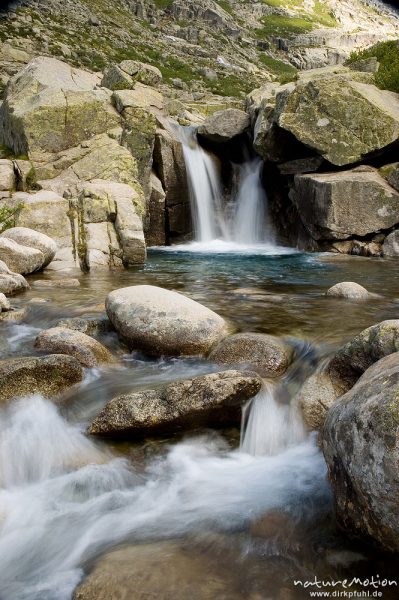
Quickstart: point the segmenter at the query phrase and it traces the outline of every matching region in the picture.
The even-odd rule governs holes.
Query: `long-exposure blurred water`
[[[93,441],[84,434],[87,425],[109,399],[123,392],[146,388],[218,369],[217,365],[200,358],[151,360],[120,346],[114,333],[104,333],[99,338],[116,353],[119,361],[115,366],[87,371],[83,384],[65,394],[59,406],[38,396],[22,399],[0,410],[0,600],[66,600],[98,556],[118,545],[183,538],[195,549],[197,537],[212,539],[212,555],[226,574],[242,581],[242,598],[293,600],[309,597],[293,585],[294,577],[340,577],[349,571],[355,575],[391,569],[388,562],[363,547],[361,553],[335,530],[330,492],[326,476],[326,468],[314,433],[306,432],[289,407],[279,407],[265,389],[253,402],[256,410],[249,415],[250,435],[240,448],[238,431],[198,431],[165,439],[121,443]],[[209,255],[190,245],[186,250],[151,251],[146,265],[118,273],[68,274],[80,278],[80,288],[36,288],[34,281],[60,278],[60,274],[45,273],[30,278],[32,288],[12,301],[22,312],[22,320],[1,323],[0,357],[35,355],[33,343],[38,332],[65,317],[102,314],[106,293],[119,287],[146,283],[180,291],[218,312],[234,324],[238,331],[256,331],[287,337],[292,343],[328,352],[372,323],[398,316],[399,298],[397,286],[399,266],[395,261],[289,253],[274,254],[270,247],[264,254],[215,252]],[[358,282],[377,295],[361,304],[324,297],[327,287],[344,280]],[[264,531],[261,520],[271,513],[283,515],[286,521],[279,531]],[[233,553],[225,553],[226,536]]]

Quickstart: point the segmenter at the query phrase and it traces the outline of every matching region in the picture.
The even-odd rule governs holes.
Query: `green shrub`
[[[260,60],[272,74],[276,76],[280,82],[285,83],[296,80],[298,75],[297,74],[297,69],[293,66],[283,61],[276,59],[265,54],[260,54]]]
[[[19,214],[23,207],[23,203],[19,203],[18,205],[13,208],[6,206],[0,206],[0,233],[1,233],[10,228],[16,226],[16,221]]]
[[[376,57],[380,64],[378,71],[375,75],[375,83],[380,89],[384,89],[399,93],[399,40],[391,41],[381,42],[367,49],[352,53],[345,64],[351,64],[359,60]]]

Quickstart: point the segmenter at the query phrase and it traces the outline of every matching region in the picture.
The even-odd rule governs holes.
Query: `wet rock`
[[[238,109],[229,108],[225,110],[216,112],[205,120],[198,129],[198,134],[211,141],[218,143],[226,142],[235,137],[245,132],[250,127],[250,120],[248,114]]]
[[[244,596],[232,579],[225,574],[214,557],[205,552],[194,552],[189,546],[185,547],[183,542],[164,541],[130,546],[112,551],[98,561],[93,571],[75,591],[73,600],[109,600],[113,598],[125,598],[131,600],[141,600],[145,598],[157,600],[187,600],[192,597],[195,589],[195,600],[244,600]]]
[[[285,345],[279,338],[270,335],[254,333],[240,333],[228,337],[221,341],[216,348],[214,348],[208,358],[217,363],[233,365],[241,365],[245,364],[258,373],[263,377],[276,377],[282,375],[286,370],[292,361],[293,355],[292,349]]]
[[[23,276],[17,273],[13,273],[4,262],[0,259],[0,292],[7,295],[11,295],[25,290],[29,288],[29,285]]]
[[[328,410],[334,403],[340,395],[340,387],[335,387],[328,372],[318,372],[310,376],[305,382],[296,398],[306,424],[311,430],[319,430],[323,427]]]
[[[302,221],[312,238],[316,240],[326,239],[330,240],[337,239],[343,240],[355,236],[364,236],[380,230],[389,228],[397,224],[399,211],[399,193],[393,188],[373,169],[364,170],[360,168],[349,171],[343,171],[336,173],[318,173],[295,176],[294,188],[290,191],[290,197],[300,213]]]
[[[69,387],[83,380],[83,371],[78,361],[72,357],[63,355],[54,354],[42,358],[34,357],[26,357],[4,360],[0,360],[0,402],[6,402],[18,398],[38,393],[48,398],[52,398],[60,394]]]
[[[39,279],[33,282],[32,283],[32,287],[39,288],[72,288],[80,286],[80,281],[75,278],[65,278],[61,279],[50,279],[52,280]]]
[[[5,295],[3,294],[5,293],[0,293],[0,313],[3,312],[5,312],[11,310],[11,306],[9,301]]]
[[[0,237],[0,255],[12,271],[21,274],[29,274],[39,270],[43,267],[44,261],[44,254],[39,250],[19,244],[13,240],[5,237]]]
[[[23,246],[26,246],[41,251],[44,257],[44,261],[42,265],[42,268],[46,267],[53,259],[57,250],[57,246],[53,239],[43,233],[24,227],[13,227],[2,233],[1,236],[14,241]]]
[[[242,405],[249,399],[257,394],[261,388],[262,380],[255,373],[232,371],[218,372],[171,384],[156,390],[148,390],[122,395],[111,400],[92,423],[88,431],[92,434],[133,436],[205,426],[225,426],[240,423]]]
[[[82,317],[76,317],[61,319],[56,325],[56,327],[66,328],[77,331],[90,336],[100,333],[107,333],[113,330],[111,323],[106,316],[97,318],[91,317],[86,318]]]
[[[398,511],[399,479],[397,466],[399,459],[399,437],[398,433],[399,421],[399,353],[397,352],[382,359],[367,370],[352,389],[346,394],[329,410],[323,432],[323,451],[328,466],[330,479],[334,492],[336,513],[339,524],[349,533],[370,538],[386,550],[399,552],[399,523],[397,517]]]
[[[56,327],[42,331],[37,337],[35,341],[35,346],[37,349],[59,354],[66,354],[72,356],[78,360],[80,364],[86,367],[94,367],[102,363],[112,362],[113,358],[109,351],[101,344],[96,340],[85,334],[78,331],[62,327]]]
[[[110,293],[106,300],[106,310],[109,318],[116,330],[132,349],[139,349],[153,356],[169,355],[192,355],[208,353],[214,345],[229,333],[229,327],[224,319],[209,309],[179,293],[154,286],[143,285],[118,289]]]
[[[370,327],[364,330],[341,348],[334,356],[331,360],[329,366],[329,373],[335,385],[339,387],[341,394],[349,390],[369,367],[387,355],[395,353],[399,350],[399,320],[387,320]]]
[[[384,257],[399,257],[399,230],[396,230],[388,235],[385,239],[382,248],[382,252]]]
[[[327,290],[326,295],[332,297],[342,298],[354,300],[365,300],[370,299],[371,295],[364,287],[360,285],[355,282],[341,282],[336,284]]]

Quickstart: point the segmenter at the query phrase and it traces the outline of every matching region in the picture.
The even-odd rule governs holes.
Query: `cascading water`
[[[261,181],[261,175],[263,163],[260,158],[254,158],[235,166],[238,182],[234,196],[231,201],[224,207],[222,186],[218,161],[202,148],[197,140],[195,127],[181,127],[174,130],[182,143],[189,185],[190,201],[194,227],[195,245],[202,248],[234,250],[263,245],[274,249],[274,235],[268,214],[267,197]]]

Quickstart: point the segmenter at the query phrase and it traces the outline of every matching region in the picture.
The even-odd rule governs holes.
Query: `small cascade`
[[[294,445],[304,441],[308,436],[299,409],[295,402],[283,403],[278,400],[272,386],[268,383],[264,383],[263,389],[248,403],[243,412],[243,417],[241,450],[254,456],[266,455],[270,456],[275,455]]]
[[[180,127],[174,131],[182,142],[189,186],[191,207],[193,218],[195,240],[196,244],[208,244],[212,242],[219,242],[234,249],[241,247],[248,247],[263,244],[274,245],[274,236],[268,216],[267,197],[261,182],[262,160],[257,157],[235,166],[238,182],[231,202],[223,203],[223,192],[219,165],[217,159],[213,157],[200,146],[197,140],[195,127]]]
[[[274,243],[274,234],[268,217],[267,196],[261,182],[261,174],[263,163],[260,158],[255,158],[250,161],[246,162],[239,166],[238,180],[239,182],[236,200],[235,201],[235,211],[233,225],[233,240],[241,244],[256,244],[265,242]]]

